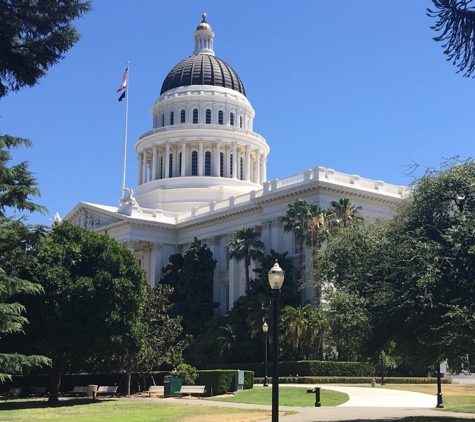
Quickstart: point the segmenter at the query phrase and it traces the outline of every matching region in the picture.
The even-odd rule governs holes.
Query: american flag
[[[120,87],[118,88],[116,92],[120,92],[125,89],[127,88],[128,76],[128,67],[127,67],[124,73],[122,83]]]

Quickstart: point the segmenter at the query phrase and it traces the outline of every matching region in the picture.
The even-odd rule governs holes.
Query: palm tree
[[[263,254],[261,250],[264,248],[264,244],[260,239],[261,234],[250,227],[243,226],[235,232],[234,239],[230,239],[229,245],[231,248],[229,255],[230,259],[234,259],[239,262],[244,261],[246,285],[246,292],[249,292],[249,269],[251,262],[259,259]]]
[[[332,201],[330,205],[331,205],[333,213],[332,224],[333,222],[334,227],[341,227],[346,228],[351,227],[355,227],[359,226],[365,222],[364,218],[358,215],[359,211],[361,210],[361,206],[356,206],[350,202],[349,198],[342,198],[338,201]]]

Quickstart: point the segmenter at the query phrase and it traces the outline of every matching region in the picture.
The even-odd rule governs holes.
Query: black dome
[[[160,94],[177,87],[195,85],[206,85],[219,86],[229,88],[239,92],[246,96],[243,83],[237,74],[226,62],[211,54],[198,54],[189,57],[178,63],[168,74],[163,83]]]

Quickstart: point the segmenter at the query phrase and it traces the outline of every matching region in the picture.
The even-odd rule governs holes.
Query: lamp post
[[[281,289],[284,281],[285,272],[281,269],[276,260],[272,268],[268,273],[268,280],[272,291],[273,313],[273,342],[272,346],[273,350],[273,361],[272,384],[272,422],[278,422],[279,418],[279,359],[279,301]]]
[[[267,338],[268,330],[268,326],[266,322],[263,323],[262,329],[264,333],[265,351],[265,374],[263,387],[268,387],[268,381],[267,368],[268,364],[267,347],[267,342],[268,344]]]
[[[441,378],[440,363],[438,363],[437,366],[438,367],[437,372],[437,403],[436,408],[444,408],[443,400],[442,396],[441,383]]]

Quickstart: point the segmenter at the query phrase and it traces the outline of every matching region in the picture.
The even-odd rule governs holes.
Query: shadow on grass
[[[55,403],[49,403],[47,399],[41,400],[20,400],[12,400],[0,403],[0,411],[13,410],[27,409],[48,408],[56,408],[76,406],[95,404],[110,401],[106,399],[97,400],[86,398],[70,398],[64,399],[64,398]]]

